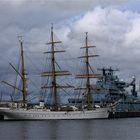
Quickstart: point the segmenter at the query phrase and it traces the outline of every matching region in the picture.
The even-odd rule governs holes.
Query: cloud
[[[37,26],[44,26],[48,23],[62,21],[61,23],[67,18],[71,18],[77,15],[81,15],[97,6],[97,5],[104,6],[114,6],[123,4],[126,0],[119,0],[115,1],[105,0],[67,0],[68,1],[64,0],[1,0],[0,3],[0,10],[1,22],[1,26],[5,26],[3,27],[9,26],[13,24],[15,25],[15,24],[25,29],[27,28],[31,28]]]
[[[73,48],[74,52],[76,50],[74,47],[80,48],[81,44],[84,43],[84,32],[89,32],[89,40],[97,46],[98,53],[101,55],[101,64],[105,66],[112,66],[120,68],[125,74],[122,75],[124,78],[132,76],[133,74],[138,76],[138,79],[140,78],[138,75],[139,75],[140,68],[139,66],[140,52],[139,48],[140,44],[140,35],[139,31],[140,27],[139,21],[140,23],[140,14],[132,11],[127,10],[123,11],[119,9],[113,8],[104,8],[98,7],[93,10],[88,12],[79,19],[73,22],[69,32],[67,36],[69,40],[68,42],[72,42],[72,44],[76,44],[72,49],[71,45],[71,52]],[[78,52],[77,50],[77,54],[78,56]]]
[[[140,27],[139,29],[140,25],[140,16],[139,14],[139,18],[134,19],[132,22],[132,26],[131,30],[127,33],[126,32],[125,39],[125,45],[127,46],[131,46],[129,45],[133,46],[137,46],[137,48],[140,42]]]

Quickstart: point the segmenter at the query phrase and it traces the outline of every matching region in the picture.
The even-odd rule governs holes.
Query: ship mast
[[[84,88],[76,88],[76,90],[85,90],[86,92],[85,91],[86,95],[86,99],[87,109],[90,110],[94,107],[93,106],[92,94],[91,90],[94,90],[91,85],[91,83],[90,79],[93,78],[98,78],[101,76],[98,74],[93,74],[93,71],[90,64],[90,58],[99,56],[97,55],[89,55],[89,49],[94,47],[96,46],[92,46],[88,45],[88,34],[86,31],[85,43],[85,47],[81,47],[81,49],[85,49],[85,55],[78,58],[83,58],[85,63],[85,68],[86,72],[84,74],[80,74],[76,75],[76,78],[85,78],[86,80],[86,87]]]
[[[26,83],[26,81],[25,74],[26,76],[25,71],[24,57],[23,45],[23,41],[22,38],[19,38],[20,45],[21,49],[21,74],[22,84],[22,88],[23,102],[23,107],[27,106],[26,105],[26,101],[28,100],[26,100],[27,96]]]
[[[20,76],[22,83],[22,89],[19,88],[14,85],[13,85],[10,83],[6,81],[0,81],[3,83],[17,90],[22,93],[22,100],[20,101],[10,101],[12,102],[16,102],[20,103],[18,102],[22,103],[24,108],[26,107],[27,100],[27,96],[26,81],[26,76],[24,75],[26,75],[25,71],[24,56],[23,43],[22,36],[19,36],[20,49],[20,53],[21,57],[20,55],[21,59],[21,69],[20,73],[19,70],[18,70],[10,63],[9,63],[13,70]]]
[[[56,72],[55,63],[55,54],[54,50],[55,52],[54,47],[55,43],[62,43],[60,42],[54,42],[53,25],[51,28],[51,43],[50,41],[51,46],[51,50],[52,54],[51,58],[52,72],[52,93],[54,96],[54,106],[55,110],[58,110],[57,93],[56,82],[55,70]]]
[[[51,90],[51,92],[53,96],[53,108],[54,106],[53,110],[56,111],[57,111],[59,107],[58,100],[58,90],[56,89],[61,88],[72,88],[72,86],[66,85],[67,86],[62,86],[57,83],[57,76],[59,76],[72,75],[68,72],[70,71],[63,71],[60,69],[61,70],[56,70],[56,64],[58,67],[58,62],[57,64],[55,54],[58,53],[65,52],[65,50],[61,50],[59,51],[55,50],[55,46],[56,48],[55,44],[61,43],[61,41],[55,41],[54,39],[53,24],[51,27],[51,39],[49,43],[46,44],[51,46],[51,47],[50,51],[46,52],[43,53],[47,53],[51,54],[51,71],[47,71],[42,73],[43,78],[44,77],[47,76],[51,76],[52,80],[50,84],[52,85],[50,86],[46,86],[46,85],[42,87],[42,89],[46,88],[50,88]]]
[[[88,76],[89,74],[89,56],[88,43],[88,35],[86,32],[86,40],[85,41],[86,45],[85,43],[86,47],[85,50],[86,48],[85,58],[86,68],[87,80],[86,78],[87,83],[86,81],[87,94],[87,99],[88,109],[91,108],[92,100],[90,87],[91,87],[90,81],[90,77]]]

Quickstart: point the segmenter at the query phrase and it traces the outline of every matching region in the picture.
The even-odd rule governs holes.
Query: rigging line
[[[47,67],[51,68],[50,55],[48,55],[47,54],[46,61],[45,65],[46,63],[45,67],[46,66],[45,69],[48,69],[46,67]],[[50,58],[47,58],[48,57]]]
[[[53,99],[52,96],[53,96],[51,92],[48,92],[47,96],[44,96],[47,98],[45,98],[48,103],[52,104],[53,103]]]
[[[42,53],[42,51],[30,51],[28,47],[26,47],[25,52],[29,53],[27,52],[32,53],[32,52],[35,53]],[[27,50],[27,51],[26,52],[26,50]],[[25,55],[26,55],[26,54],[25,53]]]
[[[21,55],[18,60],[17,67],[18,72],[19,71],[20,67]],[[16,94],[16,88],[14,88],[14,90],[12,94],[14,94],[10,96],[14,96],[12,97],[14,101]],[[14,86],[16,87],[18,78],[18,73],[17,74],[15,80]],[[20,54],[19,52],[18,54]]]
[[[27,74],[31,76],[29,77],[38,77],[39,76],[40,78],[40,74]]]
[[[81,80],[81,85],[83,85],[84,84],[85,85],[85,82],[84,79]],[[81,91],[82,91],[82,89],[79,90],[79,99],[81,95]],[[82,94],[84,94],[82,93]],[[84,96],[82,95],[82,96]]]
[[[28,100],[30,102],[35,99],[38,99],[37,95],[36,97],[34,97]]]
[[[89,67],[92,72],[93,74],[94,72],[90,64],[88,62]]]
[[[51,64],[50,64],[48,59],[46,59],[46,64],[47,64],[45,68],[45,70],[48,68],[46,68],[48,64],[49,69],[50,67],[51,69]],[[48,75],[47,80],[47,85],[49,81],[49,79],[50,77]]]
[[[9,66],[10,66],[9,64],[6,70],[4,75],[8,76],[6,75],[8,75],[9,72],[10,74],[9,70]],[[2,90],[6,93],[5,91],[6,89],[5,88]],[[6,78],[7,77],[4,78],[5,80]],[[9,94],[9,96],[10,96],[10,95]]]
[[[44,69],[45,71],[48,64],[47,59],[45,56],[45,60],[43,61],[45,61],[45,65],[43,65],[42,71],[43,73]],[[44,58],[43,57],[43,59],[44,59]]]
[[[77,61],[77,58],[66,58],[64,59],[60,58],[62,59],[58,58],[57,60],[61,61],[65,61],[63,62],[68,61],[73,61],[71,60],[76,61]],[[52,58],[48,58],[46,59],[50,59]]]
[[[62,90],[70,96],[70,95],[67,91],[62,88],[61,87]],[[56,85],[61,86],[59,84]]]
[[[68,57],[69,53],[68,55],[68,51],[67,54],[64,54],[60,56],[61,57],[56,60],[63,61],[66,67],[69,67],[67,66],[71,67],[70,66],[68,61],[70,61],[74,59],[75,59],[77,58],[72,58],[70,55],[68,59]],[[56,62],[58,67],[59,67],[60,71],[61,70],[60,65]],[[66,58],[65,59],[65,57],[66,57]]]
[[[30,99],[30,101],[36,98],[38,98],[38,95],[33,95],[35,96],[31,96],[28,98],[28,102]]]
[[[25,55],[31,63],[35,68],[37,72],[41,71],[39,69],[33,62],[30,58],[31,57],[27,57],[29,56],[25,54]]]
[[[44,78],[43,77],[41,78],[42,82],[43,83],[45,83],[42,85],[48,85],[50,77],[48,76],[46,79],[46,83],[44,79],[43,81]],[[42,95],[40,96],[44,96],[41,98],[45,98],[45,93],[47,93],[47,89],[43,90],[45,89],[41,89],[41,91],[43,91]],[[45,61],[46,59],[46,64],[48,64],[48,67],[50,67],[49,63],[47,63],[48,59],[46,57]],[[45,65],[45,71],[47,66],[47,65]]]
[[[48,95],[44,94],[48,92],[48,90],[46,89],[41,89],[41,91],[44,91],[41,96],[45,99],[46,96],[47,100],[51,99],[51,104],[53,102],[52,99],[52,94],[46,94]],[[45,80],[44,81],[42,77],[42,80],[44,84],[44,85],[48,85],[49,82],[51,77],[49,75],[46,79],[47,79],[45,84]],[[45,61],[46,59],[46,64],[48,65],[45,65],[45,70],[47,66],[48,67],[50,68],[51,66],[52,65],[48,62],[50,62],[46,57]]]
[[[26,51],[26,49],[24,52],[32,54],[42,54],[42,51],[28,51],[30,50]]]
[[[38,86],[34,81],[33,83],[33,79],[32,81],[30,77],[30,81],[35,88],[38,89],[37,86]]]
[[[2,90],[0,93],[0,102],[1,102],[3,94]]]
[[[66,60],[64,61],[68,60],[66,61],[70,60],[69,61],[73,59],[76,60],[78,60],[76,58],[72,58],[70,54],[70,52],[69,54],[67,50],[67,56],[71,57],[67,59],[59,60],[61,61]],[[65,46],[63,42],[62,41],[60,46],[59,44],[59,47],[65,50],[67,49],[63,47]],[[60,40],[59,39],[55,33],[54,32],[54,36],[56,37],[56,39]],[[55,47],[56,50],[58,50],[58,47]]]
[[[38,96],[38,93],[34,93],[34,91],[30,91],[32,92],[27,92],[29,93],[28,96],[29,97]]]
[[[34,44],[32,45],[37,44],[46,45],[44,43],[38,42],[26,42],[25,40],[24,44]]]
[[[59,64],[55,61],[56,64],[60,70],[62,70]]]

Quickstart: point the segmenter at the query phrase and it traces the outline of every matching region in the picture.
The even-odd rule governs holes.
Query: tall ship
[[[56,49],[56,44],[61,43],[61,41],[55,41],[54,38],[53,25],[51,28],[51,39],[49,43],[46,44],[49,45],[50,49],[49,51],[43,53],[48,54],[49,54],[50,58],[50,66],[48,71],[45,71],[40,75],[45,78],[49,77],[48,78],[47,82],[42,85],[41,89],[45,90],[49,94],[51,95],[51,101],[48,106],[45,106],[45,102],[42,98],[39,103],[38,107],[32,106],[32,107],[28,105],[28,101],[27,98],[28,94],[27,87],[27,74],[25,71],[23,43],[22,39],[19,40],[20,44],[21,52],[21,70],[19,71],[11,64],[10,64],[15,71],[19,76],[21,78],[22,84],[22,88],[19,88],[6,81],[1,82],[5,84],[12,87],[22,93],[22,99],[17,101],[12,100],[13,105],[10,107],[0,107],[0,115],[2,119],[7,120],[51,120],[60,119],[58,120],[65,119],[69,120],[74,119],[89,119],[108,118],[109,114],[109,108],[108,106],[100,107],[96,107],[91,96],[91,91],[94,90],[94,89],[91,83],[91,79],[94,78],[100,78],[100,74],[94,74],[91,68],[90,61],[89,59],[92,57],[96,57],[98,55],[89,55],[89,49],[94,47],[96,46],[92,46],[88,45],[88,35],[86,32],[85,42],[85,46],[80,49],[85,49],[85,54],[79,58],[83,59],[85,72],[76,76],[76,78],[84,79],[85,83],[82,87],[78,87],[76,88],[70,85],[65,83],[65,85],[61,85],[61,84],[62,83],[57,81],[62,77],[66,76],[70,76],[72,74],[68,71],[62,69],[57,62],[56,57],[56,53],[61,53],[65,52],[64,50],[60,50]],[[60,89],[64,91],[68,88],[75,88],[75,90],[77,90],[84,91],[83,98],[85,99],[85,103],[79,108],[75,106],[71,105],[63,106],[59,101],[60,97],[59,93]],[[65,81],[65,77],[63,81],[64,83]]]

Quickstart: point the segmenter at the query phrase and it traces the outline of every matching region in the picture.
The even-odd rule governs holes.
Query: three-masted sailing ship
[[[88,45],[88,36],[86,32],[85,46],[81,48],[86,50],[85,51],[85,55],[80,58],[84,59],[86,71],[84,74],[76,75],[76,78],[84,78],[86,81],[86,86],[79,89],[85,91],[85,95],[86,101],[85,105],[83,109],[79,109],[75,107],[71,107],[71,111],[66,108],[64,109],[61,105],[58,100],[59,98],[58,89],[67,88],[73,88],[74,87],[67,84],[65,85],[60,85],[60,83],[56,81],[59,79],[56,77],[67,76],[72,74],[68,71],[64,71],[60,69],[57,69],[56,54],[57,53],[66,52],[63,50],[60,51],[55,48],[55,44],[60,43],[62,42],[60,41],[55,41],[54,38],[53,25],[51,28],[51,39],[49,43],[46,44],[50,46],[50,51],[45,52],[46,54],[50,54],[50,58],[51,66],[49,71],[46,71],[41,74],[42,77],[49,77],[51,81],[49,85],[45,84],[40,88],[45,89],[50,89],[49,92],[52,96],[52,102],[49,107],[45,107],[43,102],[41,99],[40,106],[41,107],[35,108],[28,108],[27,93],[28,95],[26,88],[27,90],[26,75],[24,65],[24,55],[23,44],[22,40],[20,40],[21,52],[21,72],[18,71],[13,67],[16,72],[18,73],[21,78],[22,84],[22,89],[20,89],[16,87],[5,81],[2,82],[4,83],[15,88],[21,92],[23,97],[21,101],[17,102],[17,104],[21,104],[16,107],[6,108],[0,108],[0,115],[3,115],[3,119],[6,120],[48,120],[53,119],[51,120],[60,119],[65,119],[69,120],[74,119],[87,119],[104,118],[108,118],[109,113],[108,112],[108,107],[101,108],[97,108],[93,105],[92,96],[92,92],[90,91],[94,90],[92,86],[91,87],[91,83],[90,79],[93,78],[97,78],[100,76],[97,74],[91,74],[90,71],[90,66],[89,59],[90,57],[94,57],[97,55],[89,55],[89,49],[93,47]],[[78,88],[75,89],[78,90]]]

